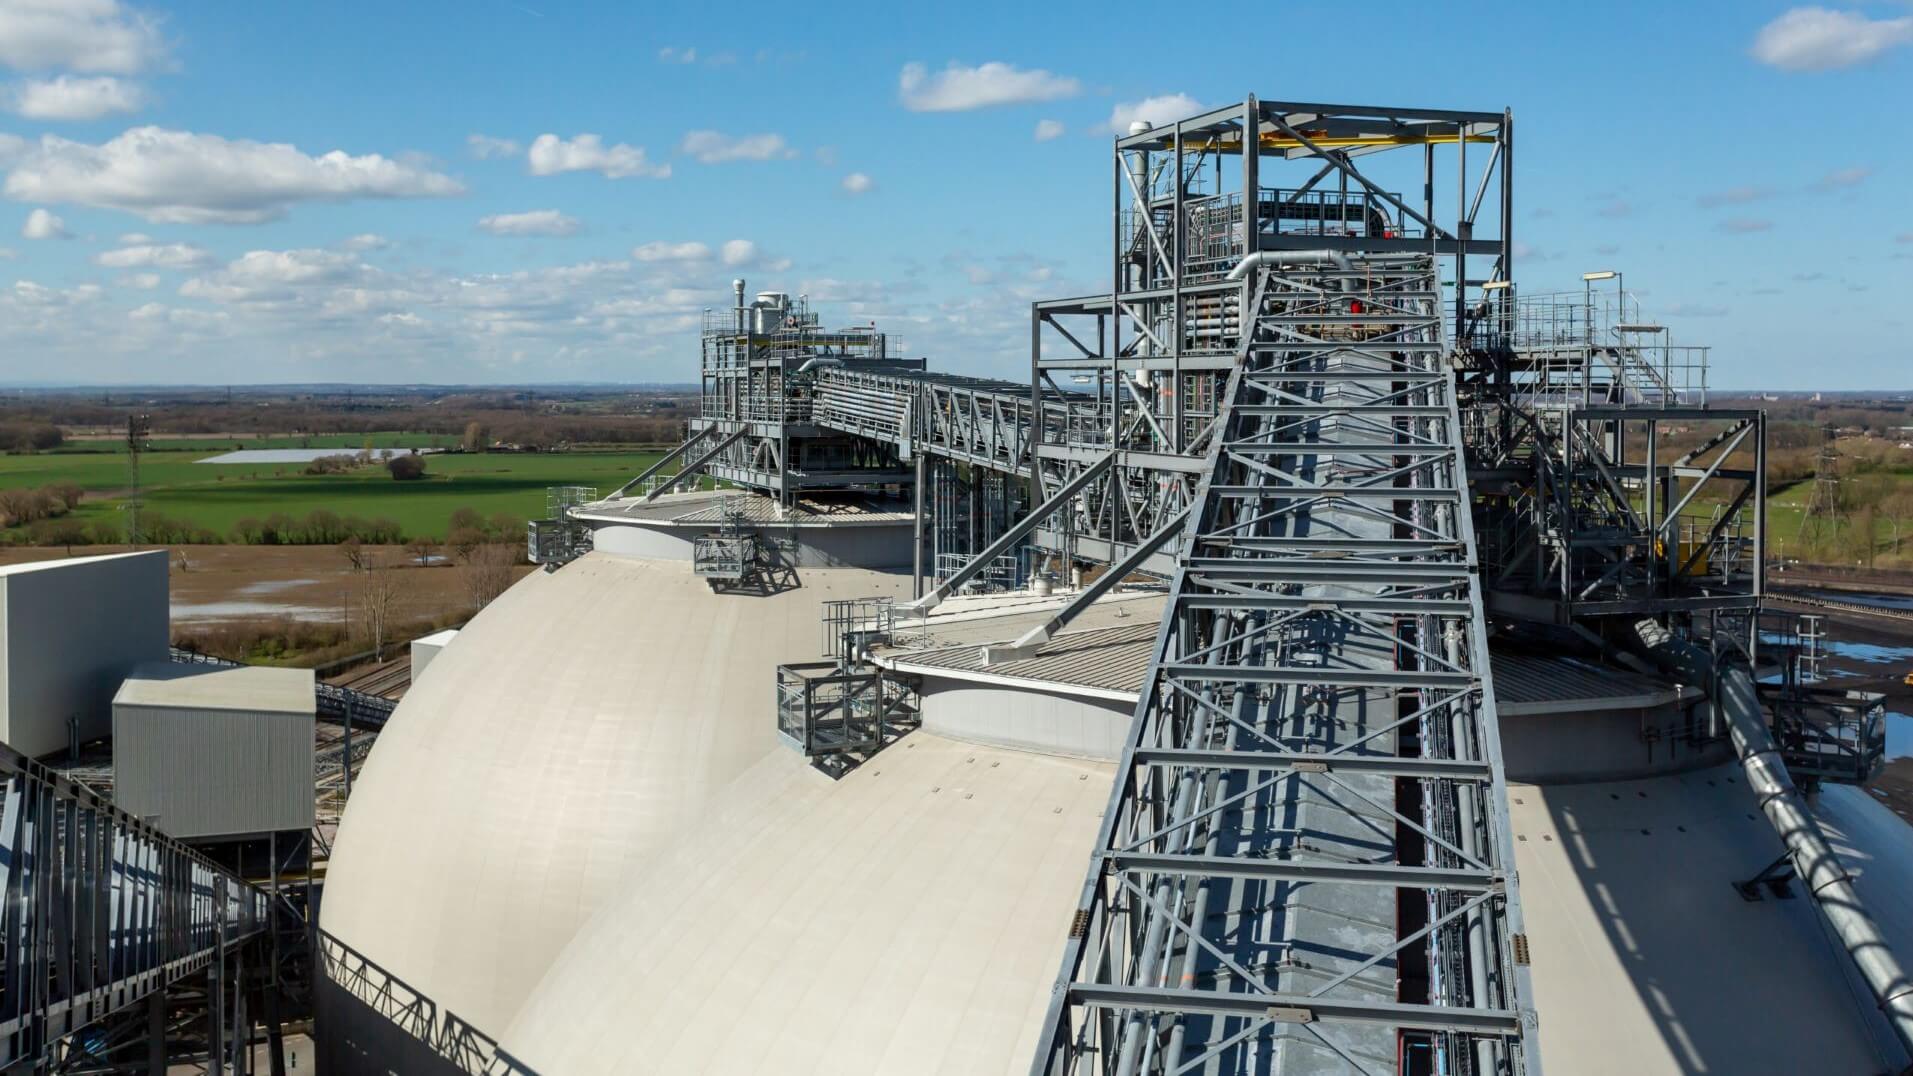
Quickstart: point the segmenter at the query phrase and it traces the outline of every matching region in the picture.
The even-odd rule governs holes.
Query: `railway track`
[[[1908,622],[1913,622],[1913,610],[1890,609],[1858,602],[1843,601],[1782,591],[1769,591],[1767,596],[1770,600],[1831,611],[1854,613]]]

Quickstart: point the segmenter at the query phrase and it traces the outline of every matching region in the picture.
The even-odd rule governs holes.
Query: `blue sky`
[[[1405,6],[1353,19],[1344,4],[1288,3],[1213,12],[1156,44],[1124,5],[728,5],[665,13],[626,3],[130,4],[107,0],[0,0],[1,334],[0,383],[683,381],[694,376],[698,309],[727,302],[729,278],[810,295],[831,322],[877,320],[942,369],[1023,377],[1031,299],[1106,290],[1111,119],[1261,98],[1515,110],[1518,279],[1526,292],[1578,285],[1581,271],[1615,267],[1680,342],[1713,344],[1714,385],[1799,389],[1913,388],[1907,295],[1913,282],[1913,217],[1902,205],[1913,165],[1913,5],[1890,1],[1836,9],[1761,3]]]

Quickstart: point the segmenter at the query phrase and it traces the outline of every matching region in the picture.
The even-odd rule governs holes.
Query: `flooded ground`
[[[353,614],[355,584],[349,562],[332,546],[273,546],[211,545],[171,547],[170,583],[172,617],[176,623],[195,627],[289,617],[305,622],[347,623]],[[439,556],[423,568],[400,547],[366,547],[375,562],[399,565],[400,591],[395,603],[396,619],[428,619],[463,610],[468,604],[464,573]],[[66,552],[57,548],[0,548],[0,564],[62,559]],[[78,555],[124,552],[126,547],[88,547]],[[533,570],[528,566],[520,567],[519,575]]]
[[[329,448],[270,449],[236,450],[194,461],[203,464],[255,464],[306,463],[329,456],[355,455],[361,450],[334,446]],[[389,446],[374,446],[365,450],[380,458],[405,454],[414,450],[408,448]],[[423,453],[429,453],[437,450],[427,448],[417,450]]]

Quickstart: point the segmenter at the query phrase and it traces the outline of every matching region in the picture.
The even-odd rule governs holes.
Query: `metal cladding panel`
[[[411,682],[416,683],[431,662],[458,634],[457,629],[449,629],[411,641],[410,647],[410,674]]]
[[[310,710],[302,714],[120,703],[114,707],[115,801],[123,810],[148,819],[171,835],[187,839],[310,829],[314,820],[314,719]]]
[[[928,731],[962,741],[1043,753],[1113,762],[1119,758],[1133,719],[1134,701],[1088,698],[1059,691],[1043,690],[1032,685],[1008,686],[926,676],[921,693],[923,726]]]
[[[167,552],[153,551],[14,565],[0,572],[0,741],[32,757],[69,747],[69,718],[77,717],[82,741],[105,736],[112,730],[112,699],[122,680],[139,664],[167,659],[169,638]]]

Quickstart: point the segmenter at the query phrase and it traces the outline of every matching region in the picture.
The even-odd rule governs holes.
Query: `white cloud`
[[[799,153],[789,146],[782,135],[773,133],[750,134],[732,137],[716,131],[696,130],[686,134],[680,146],[680,151],[693,157],[701,163],[712,164],[743,160],[757,161],[794,158]]]
[[[1704,193],[1696,199],[1697,205],[1704,208],[1711,208],[1726,205],[1744,204],[1769,197],[1773,193],[1769,188],[1751,185],[1745,185],[1714,192]]]
[[[467,149],[471,156],[480,159],[508,158],[517,156],[522,148],[516,140],[475,133],[467,136]]]
[[[179,289],[179,295],[225,303],[290,303],[297,296],[297,289],[320,285],[338,285],[359,281],[370,272],[352,253],[309,248],[278,251],[258,250],[248,252],[216,272],[187,280]]]
[[[363,233],[349,237],[338,245],[343,249],[354,251],[366,251],[382,249],[390,245],[389,241],[384,237],[373,233]]]
[[[658,49],[658,56],[661,61],[668,63],[694,64],[698,57],[697,49],[693,47],[680,49],[672,46],[667,46]]]
[[[532,174],[543,176],[579,171],[596,171],[611,179],[641,176],[663,179],[671,175],[669,164],[655,165],[650,163],[643,148],[620,143],[606,147],[598,134],[583,133],[568,141],[547,132],[534,140],[528,152],[528,161]]]
[[[843,190],[853,195],[860,195],[871,191],[875,186],[874,180],[866,174],[861,172],[852,172],[844,177],[840,184]]]
[[[758,249],[752,241],[741,239],[734,239],[724,243],[720,249],[721,259],[724,265],[730,267],[741,267],[755,262],[758,257]]]
[[[143,104],[145,94],[137,84],[109,76],[83,77],[62,75],[55,78],[29,80],[11,89],[10,108],[26,118],[41,120],[76,121],[92,120],[111,113],[135,111]]]
[[[1856,66],[1872,61],[1889,49],[1913,43],[1913,15],[1874,20],[1860,12],[1832,10],[1815,6],[1793,8],[1764,26],[1757,35],[1751,50],[1753,57],[1766,64],[1786,71],[1818,71]]]
[[[636,246],[632,252],[632,257],[640,262],[677,262],[700,261],[710,258],[711,252],[707,245],[697,242],[672,243],[655,241]]]
[[[932,74],[922,63],[905,64],[899,76],[899,97],[908,110],[922,112],[964,111],[993,106],[1053,100],[1073,96],[1081,91],[1079,80],[1038,69],[1023,70],[1002,62],[988,62],[972,67],[952,62],[943,70]]]
[[[80,204],[127,211],[161,223],[256,223],[281,217],[291,205],[306,201],[342,201],[357,198],[433,197],[460,194],[463,189],[452,177],[376,154],[353,156],[337,149],[314,158],[289,144],[256,142],[147,126],[131,129],[102,145],[90,145],[47,134],[21,157],[5,180],[4,193],[14,200]]]
[[[1065,126],[1061,121],[1050,119],[1041,119],[1036,125],[1034,131],[1034,139],[1038,142],[1046,142],[1062,136],[1065,132]]]
[[[1203,110],[1199,102],[1184,93],[1151,97],[1135,102],[1121,102],[1114,106],[1104,130],[1120,135],[1127,135],[1132,124],[1136,122],[1146,122],[1153,127],[1169,124],[1196,114]]]
[[[71,238],[62,219],[44,208],[35,208],[28,215],[24,223],[20,234],[25,238],[33,240],[62,239]]]
[[[491,215],[481,218],[478,223],[479,229],[501,236],[567,236],[575,234],[579,229],[579,220],[554,209],[544,209],[512,214]]]
[[[1872,168],[1863,166],[1833,170],[1825,175],[1812,186],[1815,191],[1826,192],[1857,186],[1871,176]]]
[[[188,269],[211,264],[212,256],[208,251],[187,243],[157,244],[146,243],[125,246],[115,250],[101,252],[94,257],[95,262],[103,267],[124,269],[143,268]]]
[[[145,272],[122,275],[119,279],[122,284],[128,287],[140,290],[150,290],[157,287],[162,280],[158,273]]]
[[[83,72],[134,74],[164,64],[166,56],[165,44],[153,19],[111,0],[9,0],[0,6],[0,64],[19,70],[33,71],[60,68]]]

